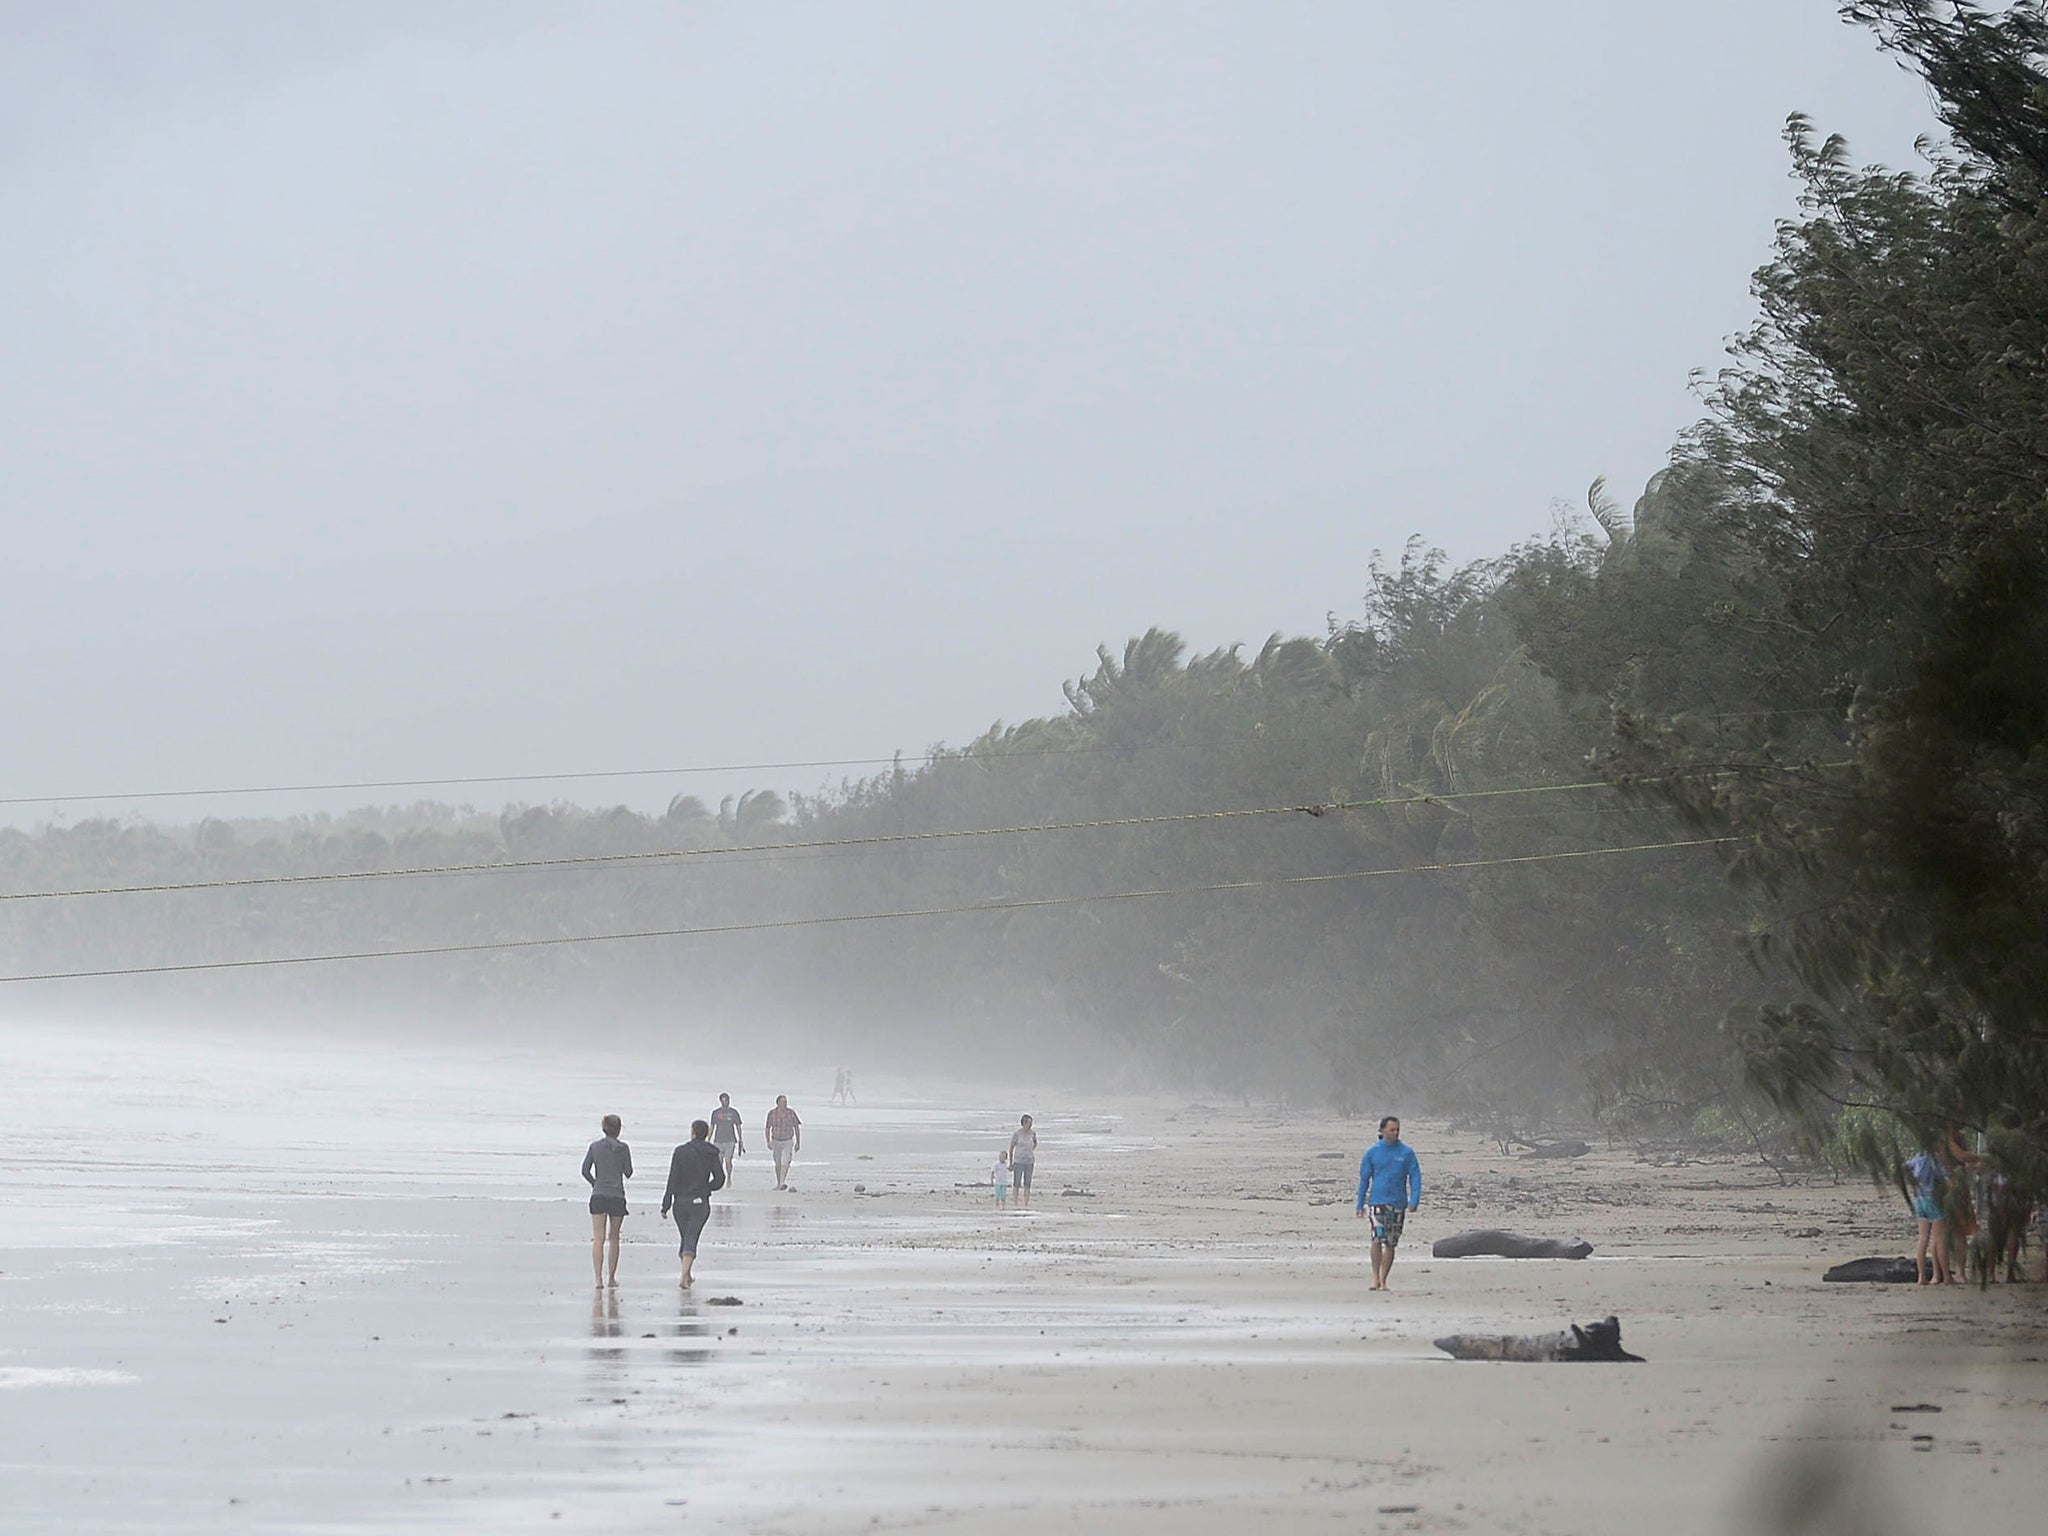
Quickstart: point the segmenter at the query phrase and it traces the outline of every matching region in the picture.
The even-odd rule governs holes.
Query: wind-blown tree
[[[1634,534],[1598,568],[1526,573],[1518,612],[1549,673],[1616,706],[1621,734],[1608,769],[1643,799],[1679,808],[1697,827],[1742,838],[1730,870],[1758,899],[1753,945],[1759,960],[1802,984],[1797,999],[1757,1007],[1731,1022],[1756,1084],[1818,1128],[1843,1104],[1876,1104],[1928,1133],[1945,1122],[1984,1130],[1999,1161],[2039,1185],[2048,1169],[2048,625],[2048,234],[2042,197],[2048,158],[2048,24],[2032,0],[1998,12],[1901,1],[1844,6],[1926,77],[1954,138],[1922,177],[1852,168],[1845,146],[1795,118],[1788,133],[1803,203],[1755,284],[1762,314],[1711,393],[1711,413],[1640,504]]]

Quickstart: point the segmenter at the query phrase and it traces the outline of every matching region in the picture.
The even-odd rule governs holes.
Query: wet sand
[[[1868,1536],[1950,1515],[2022,1519],[2048,1494],[2048,1290],[1822,1285],[1826,1262],[1905,1247],[1898,1202],[1859,1185],[1781,1188],[1769,1170],[1731,1160],[1652,1167],[1625,1150],[1531,1162],[1419,1116],[1408,1124],[1429,1182],[1387,1294],[1366,1293],[1365,1226],[1350,1215],[1354,1168],[1371,1126],[1310,1113],[1197,1109],[1162,1097],[987,1103],[964,1091],[891,1083],[887,1100],[837,1109],[760,1074],[711,1076],[678,1108],[630,1062],[572,1078],[547,1058],[301,1046],[131,1031],[65,1039],[0,1029],[0,1529],[126,1531],[1018,1531],[1428,1530],[1638,1532],[1646,1515],[1675,1531],[1769,1531],[1768,1490],[1795,1464],[1840,1481],[1842,1526]],[[654,1218],[671,1136],[728,1087],[753,1125],[780,1090],[806,1115],[805,1151],[782,1195],[763,1152],[748,1157],[708,1231],[693,1295],[675,1287],[674,1228]],[[639,1164],[619,1291],[594,1290],[576,1161],[603,1109],[622,1112]],[[1428,1342],[1449,1331],[1542,1329],[1614,1311],[1644,1366],[1453,1364]],[[1590,1239],[1589,1261],[1430,1260],[1431,1239],[1480,1224]],[[1029,1108],[1043,1133],[1035,1211],[999,1214],[981,1183],[1018,1110]]]

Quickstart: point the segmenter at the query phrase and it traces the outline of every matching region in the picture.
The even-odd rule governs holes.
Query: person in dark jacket
[[[680,1285],[686,1289],[692,1285],[692,1270],[702,1232],[710,1212],[710,1194],[724,1187],[726,1179],[722,1156],[709,1139],[711,1127],[707,1121],[697,1120],[691,1125],[691,1140],[675,1148],[661,1207],[662,1216],[667,1218],[673,1206],[680,1235]]]

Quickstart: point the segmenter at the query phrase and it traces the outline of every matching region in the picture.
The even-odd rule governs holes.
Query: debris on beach
[[[1524,1159],[1570,1159],[1587,1155],[1591,1149],[1588,1143],[1581,1140],[1563,1140],[1533,1147],[1522,1155]]]
[[[729,1296],[707,1298],[704,1304],[708,1306],[727,1307],[734,1307],[743,1305],[743,1301],[739,1297]]]
[[[1643,1358],[1622,1350],[1619,1319],[1612,1315],[1600,1321],[1583,1326],[1574,1323],[1559,1332],[1534,1335],[1492,1335],[1458,1334],[1435,1340],[1434,1345],[1458,1360],[1503,1361],[1530,1363],[1641,1362]]]
[[[1464,1232],[1439,1240],[1433,1244],[1431,1252],[1434,1258],[1488,1257],[1585,1259],[1594,1251],[1593,1245],[1582,1239],[1564,1240],[1533,1237],[1497,1229],[1478,1229]]]
[[[1915,1262],[1911,1258],[1899,1257],[1868,1257],[1839,1264],[1827,1270],[1822,1277],[1824,1282],[1916,1283],[1919,1277]]]

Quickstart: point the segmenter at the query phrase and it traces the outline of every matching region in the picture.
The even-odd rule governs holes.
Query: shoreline
[[[1903,1250],[1911,1227],[1898,1201],[1858,1184],[1783,1187],[1761,1166],[1696,1161],[1660,1168],[1602,1148],[1576,1160],[1503,1158],[1488,1138],[1409,1118],[1426,1183],[1386,1294],[1367,1293],[1366,1228],[1350,1212],[1368,1122],[1104,1095],[1030,1105],[1043,1136],[1034,1211],[999,1214],[981,1180],[1013,1117],[986,1087],[804,1112],[806,1151],[780,1195],[764,1152],[740,1159],[734,1194],[716,1198],[691,1294],[675,1287],[674,1226],[654,1219],[667,1148],[627,1114],[639,1163],[617,1295],[594,1291],[576,1160],[588,1135],[559,1106],[560,1076],[543,1061],[479,1074],[458,1057],[408,1056],[401,1090],[330,1068],[350,1055],[209,1045],[208,1098],[160,1062],[83,1066],[46,1041],[33,1095],[7,1095],[0,1191],[16,1220],[0,1250],[0,1529],[646,1531],[709,1528],[824,1536],[881,1529],[1005,1534],[1056,1526],[1202,1536],[1280,1520],[1313,1529],[1634,1532],[1651,1512],[1681,1531],[1770,1530],[1755,1491],[1801,1453],[1839,1469],[1845,1498],[1876,1499],[1901,1528],[1946,1511],[2021,1518],[2048,1496],[2048,1289],[1824,1285],[1828,1263]],[[1430,1341],[1451,1332],[1542,1332],[1615,1313],[1641,1365],[1453,1364]],[[1433,1239],[1479,1225],[1592,1241],[1588,1260],[1433,1260]],[[578,1090],[632,1107],[645,1084],[622,1066]],[[1893,1404],[1933,1403],[1941,1414],[1889,1415]]]

